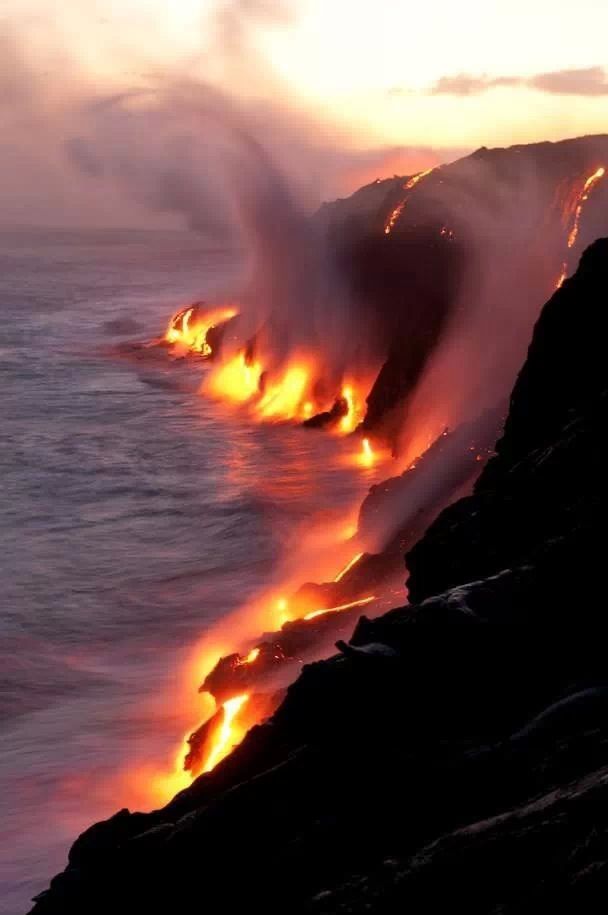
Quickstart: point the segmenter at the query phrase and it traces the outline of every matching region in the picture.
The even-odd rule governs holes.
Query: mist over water
[[[69,843],[87,826],[123,806],[144,807],[151,802],[145,771],[169,769],[183,733],[198,722],[191,717],[197,695],[184,699],[183,670],[195,644],[213,624],[263,590],[304,525],[341,519],[361,501],[373,478],[342,460],[354,444],[292,426],[247,423],[237,413],[197,394],[206,368],[196,359],[171,361],[162,349],[123,354],[118,344],[162,333],[169,314],[183,303],[212,294],[236,279],[242,266],[235,252],[207,249],[198,236],[180,232],[0,232],[1,381],[3,446],[0,455],[3,521],[0,533],[2,568],[0,751],[1,915],[18,915],[64,863]]]

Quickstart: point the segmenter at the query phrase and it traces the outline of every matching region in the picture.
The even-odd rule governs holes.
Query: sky
[[[175,111],[198,84],[222,99],[287,168],[312,201],[347,193],[373,177],[413,171],[479,147],[548,140],[606,131],[608,119],[608,4],[603,0],[579,0],[571,5],[547,0],[438,0],[430,4],[388,0],[67,0],[4,0],[0,21],[0,200],[2,221],[77,223],[84,218],[99,224],[137,224],[183,218],[139,188],[125,192],[124,172],[137,173],[137,157],[151,158],[140,133],[150,127],[150,109],[157,108],[155,132],[164,134],[163,157],[176,141]],[[214,165],[201,148],[208,179]],[[146,128],[142,128],[142,109],[148,108]],[[162,125],[157,111],[164,106]]]

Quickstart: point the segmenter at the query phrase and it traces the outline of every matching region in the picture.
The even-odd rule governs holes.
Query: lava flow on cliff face
[[[247,406],[246,419],[291,421],[344,434],[360,433],[360,450],[353,462],[367,471],[390,444],[397,455],[396,475],[373,489],[364,503],[350,558],[342,554],[333,578],[286,589],[276,603],[279,613],[258,638],[237,638],[204,664],[203,691],[215,699],[215,712],[189,736],[184,768],[193,776],[215,768],[249,729],[272,713],[304,663],[326,654],[362,611],[373,616],[392,605],[404,578],[402,556],[448,502],[470,490],[500,432],[506,397],[540,307],[551,290],[566,251],[575,251],[582,237],[596,231],[602,221],[601,192],[608,153],[608,138],[585,138],[579,141],[505,150],[484,150],[453,164],[395,181],[393,191],[407,194],[399,202],[379,184],[377,207],[357,229],[324,210],[326,235],[342,279],[343,298],[332,301],[314,288],[309,310],[307,271],[299,271],[300,285],[277,283],[286,295],[284,308],[257,311],[245,321],[246,305],[242,305],[228,346],[222,347],[202,389],[216,398]],[[187,308],[173,318],[168,333],[204,355],[211,331]]]
[[[575,246],[579,233],[584,207],[590,196],[595,185],[605,176],[606,170],[604,166],[599,166],[592,174],[588,176],[580,190],[573,188],[563,209],[565,227],[571,226],[567,239],[567,248],[571,249]],[[561,272],[555,287],[560,288],[568,274],[568,264],[567,260],[562,265]]]
[[[384,234],[389,235],[393,229],[397,221],[400,217],[407,203],[407,196],[405,196],[392,210],[384,226]],[[436,170],[432,168],[421,172],[409,178],[403,186],[403,190],[407,191],[411,190],[424,178]]]

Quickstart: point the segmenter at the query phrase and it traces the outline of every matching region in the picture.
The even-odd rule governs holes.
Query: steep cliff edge
[[[604,608],[602,530],[606,512],[608,368],[604,353],[608,294],[608,239],[589,247],[577,272],[548,302],[536,327],[527,360],[514,389],[504,435],[470,495],[443,512],[407,558],[411,604],[373,621],[362,619],[339,657],[307,666],[270,722],[254,729],[232,755],[161,810],[147,815],[122,812],[82,834],[71,850],[69,866],[37,901],[35,915],[174,912],[183,907],[212,913],[247,908],[289,913],[437,912],[449,907],[471,913],[599,912],[608,873],[604,804],[608,798],[608,666],[601,637]]]

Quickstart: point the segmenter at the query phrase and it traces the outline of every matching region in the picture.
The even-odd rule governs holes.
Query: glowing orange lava
[[[246,665],[254,663],[260,653],[260,648],[255,647],[243,658],[239,660],[239,665]]]
[[[596,183],[605,175],[605,167],[599,167],[594,173],[587,178],[583,187],[575,213],[574,218],[574,222],[568,238],[568,248],[572,248],[576,241],[579,232],[580,222],[584,204],[588,199],[591,191]]]
[[[235,402],[244,403],[259,393],[260,379],[262,372],[262,366],[257,361],[248,361],[243,350],[217,369],[212,375],[209,381],[209,388],[214,395]]]
[[[384,234],[389,235],[404,209],[407,201],[407,195],[392,211],[384,227]],[[404,185],[404,190],[412,190],[420,180],[434,171],[434,168],[430,168],[411,177]]]
[[[314,378],[313,361],[304,357],[294,357],[283,370],[270,377],[264,370],[261,362],[256,359],[247,359],[245,352],[241,351],[214,372],[205,387],[216,397],[238,403],[251,402],[253,412],[263,419],[278,420],[303,420],[309,418],[314,412],[315,408],[310,396]]]
[[[384,227],[384,234],[389,235],[402,212],[405,206],[406,200],[404,199],[393,209]]]
[[[350,382],[343,385],[341,392],[341,397],[346,403],[347,407],[347,411],[344,416],[340,419],[339,427],[339,431],[345,434],[352,432],[356,428],[363,418],[364,410],[365,397],[357,388],[354,382]]]
[[[238,312],[232,308],[221,308],[203,312],[194,306],[190,306],[177,312],[171,319],[165,333],[165,340],[171,344],[176,344],[203,356],[208,356],[212,355],[212,349],[207,340],[207,335],[210,330],[236,316]]]
[[[334,583],[341,581],[344,576],[356,565],[363,556],[363,551],[355,555],[347,564],[336,576],[334,579]]]
[[[409,190],[416,186],[417,183],[425,177],[433,172],[436,168],[431,167],[411,177],[405,185],[404,189]]]
[[[228,700],[222,704],[223,716],[222,723],[215,737],[213,745],[202,771],[206,773],[212,771],[222,759],[229,754],[234,747],[243,739],[245,730],[237,727],[235,720],[238,714],[249,699],[249,694],[244,694]]]
[[[308,402],[307,397],[311,382],[311,368],[304,362],[297,361],[287,367],[284,373],[274,381],[269,381],[262,397],[256,405],[257,412],[266,418],[275,418],[288,420],[305,416],[304,404]]]
[[[359,458],[359,463],[364,467],[372,467],[375,460],[375,456],[369,439],[365,437],[362,441],[362,446]]]
[[[304,620],[310,620],[325,614],[350,609],[359,606],[365,605],[375,600],[375,595],[334,607],[315,610],[310,612],[303,617]]]

